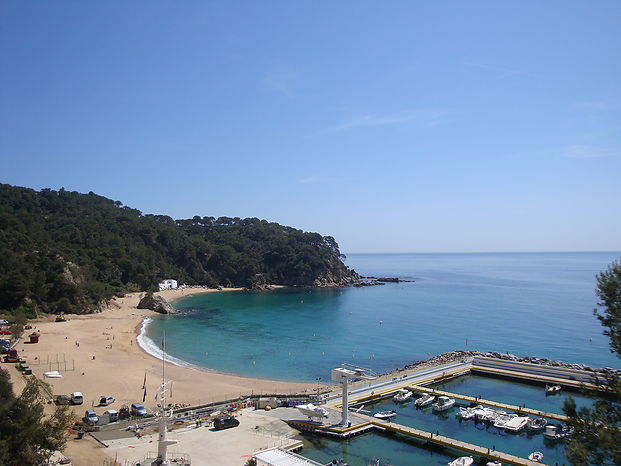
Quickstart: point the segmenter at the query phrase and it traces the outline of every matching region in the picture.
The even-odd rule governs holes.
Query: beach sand
[[[154,396],[162,380],[162,361],[142,351],[136,341],[143,319],[157,314],[150,310],[141,310],[136,308],[142,293],[134,293],[111,301],[109,308],[101,313],[79,316],[69,314],[67,322],[54,322],[51,316],[30,323],[35,328],[24,331],[24,337],[16,346],[21,356],[26,358],[35,375],[51,385],[53,395],[66,394],[76,391],[83,392],[84,405],[73,407],[76,417],[82,417],[85,410],[94,406],[98,414],[108,408],[96,407],[102,395],[113,396],[117,400],[109,407],[117,410],[124,404],[143,401],[143,382],[146,374],[147,397],[144,403],[148,410],[155,407]],[[305,383],[278,382],[206,371],[166,363],[166,380],[174,380],[174,397],[170,402],[196,405],[229,399],[253,393],[291,393],[312,392],[314,385]],[[214,291],[203,289],[186,289],[182,290],[166,290],[157,294],[170,300],[196,293]],[[80,450],[89,450],[82,444],[70,441],[66,454],[81,456]],[[63,378],[44,378],[43,371],[59,370]],[[28,335],[33,332],[40,332],[39,342],[35,344],[28,343]],[[74,465],[87,464],[74,457]]]
[[[40,321],[32,323],[34,330],[25,330],[25,338],[16,345],[22,357],[27,359],[35,375],[49,383],[55,395],[81,391],[84,396],[84,404],[80,411],[97,404],[100,396],[109,395],[117,398],[112,408],[118,408],[122,403],[142,402],[144,377],[146,372],[147,398],[145,404],[147,408],[155,404],[154,395],[162,379],[162,361],[144,352],[138,345],[136,339],[144,317],[156,315],[153,311],[136,309],[141,293],[134,293],[112,301],[109,309],[100,313],[80,316],[70,315],[67,322]],[[166,363],[166,378],[174,381],[174,402],[194,405],[237,397],[241,394],[283,392],[281,393],[299,392],[312,389],[312,384],[280,382],[251,378],[200,370]],[[167,290],[158,294],[169,300],[198,292],[194,289],[184,290]],[[37,330],[41,336],[38,344],[28,344],[27,335]],[[63,378],[43,378],[42,373],[49,370],[59,370]]]

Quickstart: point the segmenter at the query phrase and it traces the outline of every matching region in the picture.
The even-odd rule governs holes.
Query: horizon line
[[[537,251],[433,251],[421,252],[423,251],[415,252],[343,252],[344,255],[365,254],[369,255],[374,254],[390,254],[394,255],[415,254],[540,254],[545,253],[549,254],[578,253],[610,253],[621,254],[621,250],[570,250],[550,251],[541,250]]]

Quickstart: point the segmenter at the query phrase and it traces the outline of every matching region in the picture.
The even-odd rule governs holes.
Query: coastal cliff
[[[156,290],[160,281],[171,278],[185,284],[213,287],[242,287],[254,289],[269,289],[270,284],[306,287],[333,287],[354,285],[359,279],[358,274],[345,266],[337,243],[333,237],[305,231],[256,218],[204,217],[176,220],[168,216],[147,214],[91,192],[87,194],[46,189],[40,191],[0,183],[0,308],[10,313],[20,310],[31,316],[39,312],[86,313],[100,309],[103,303],[117,293]]]

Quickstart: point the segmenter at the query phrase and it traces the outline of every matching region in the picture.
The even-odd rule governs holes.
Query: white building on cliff
[[[172,279],[166,279],[159,283],[159,290],[161,291],[167,289],[177,289],[178,287],[178,283],[176,280]]]

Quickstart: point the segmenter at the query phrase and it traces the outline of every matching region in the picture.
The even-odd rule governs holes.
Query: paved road
[[[483,368],[487,367],[497,369],[519,372],[541,376],[572,380],[579,382],[587,382],[594,383],[595,374],[591,372],[561,367],[550,366],[521,362],[490,358],[474,357],[473,366],[478,366]]]

